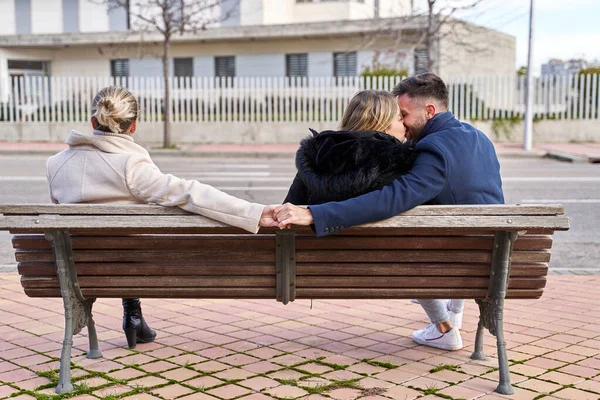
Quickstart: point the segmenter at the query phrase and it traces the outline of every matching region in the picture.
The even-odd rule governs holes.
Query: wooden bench
[[[285,230],[263,229],[257,236],[175,208],[145,205],[0,205],[0,230],[9,230],[14,234],[13,245],[24,292],[31,297],[63,297],[65,312],[65,331],[57,393],[71,392],[70,369],[72,335],[87,326],[89,337],[89,358],[101,357],[92,315],[92,303],[99,297],[218,298],[274,298],[285,304],[296,299],[377,299],[452,298],[475,299],[481,308],[473,359],[483,359],[483,329],[487,328],[497,339],[500,378],[497,393],[512,394],[502,323],[504,299],[538,299],[545,288],[553,231],[569,229],[569,221],[560,205],[423,206],[387,220],[355,227],[326,238],[316,238],[309,229]]]

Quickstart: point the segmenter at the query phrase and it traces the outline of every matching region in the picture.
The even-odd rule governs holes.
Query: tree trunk
[[[428,22],[426,36],[427,60],[427,66],[428,72],[434,72],[434,48],[433,44],[434,30],[434,14],[433,10],[436,0],[428,0]]]
[[[172,110],[171,103],[170,80],[169,49],[170,51],[170,36],[165,35],[163,43],[163,54],[162,58],[164,78],[164,104],[163,147],[168,148],[172,146],[171,127],[171,116]]]

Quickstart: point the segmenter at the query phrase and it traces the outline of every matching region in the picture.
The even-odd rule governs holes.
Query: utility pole
[[[526,84],[526,89],[525,100],[526,104],[525,117],[525,125],[523,149],[526,151],[532,151],[533,121],[534,108],[533,103],[533,92],[532,69],[533,36],[534,8],[534,0],[530,0],[529,36],[528,51],[527,73]]]

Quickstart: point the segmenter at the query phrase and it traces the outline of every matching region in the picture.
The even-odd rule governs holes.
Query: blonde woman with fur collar
[[[137,129],[138,102],[130,92],[122,87],[110,86],[99,91],[93,100],[91,122],[93,130],[91,135],[71,131],[66,141],[69,148],[51,157],[47,162],[47,174],[51,198],[54,203],[102,203],[125,204],[153,203],[165,206],[175,206],[254,233],[258,231],[259,223],[263,226],[272,225],[271,207],[245,201],[222,192],[213,187],[194,180],[186,180],[160,171],[144,148],[134,142],[132,135]],[[142,315],[139,299],[123,299],[124,315],[123,327],[130,349],[138,344],[154,341],[156,333],[148,327]]]

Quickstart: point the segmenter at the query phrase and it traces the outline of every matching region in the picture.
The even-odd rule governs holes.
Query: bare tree
[[[170,66],[170,48],[172,39],[187,34],[196,34],[207,29],[211,25],[229,19],[235,11],[240,0],[109,0],[100,0],[111,9],[123,9],[129,16],[133,30],[158,32],[162,37],[162,60],[164,83],[164,114],[163,147],[167,148],[172,146],[171,124],[170,123],[172,111],[171,107]]]
[[[393,40],[396,48],[407,42],[412,43],[410,52],[421,51],[424,64],[422,68],[432,72],[436,72],[439,60],[438,53],[438,44],[443,40],[459,47],[469,53],[481,53],[487,50],[486,44],[476,44],[477,40],[472,40],[476,36],[486,32],[486,30],[460,19],[471,12],[484,13],[478,7],[490,0],[423,0],[418,2],[421,7],[415,8],[412,1],[410,15],[397,19],[377,18],[374,22],[378,26],[377,33],[363,36],[361,46],[363,48],[370,48],[383,38]],[[414,27],[417,31],[416,36],[410,27]],[[373,66],[377,66],[377,60],[373,59]],[[451,62],[456,60],[446,60]]]

